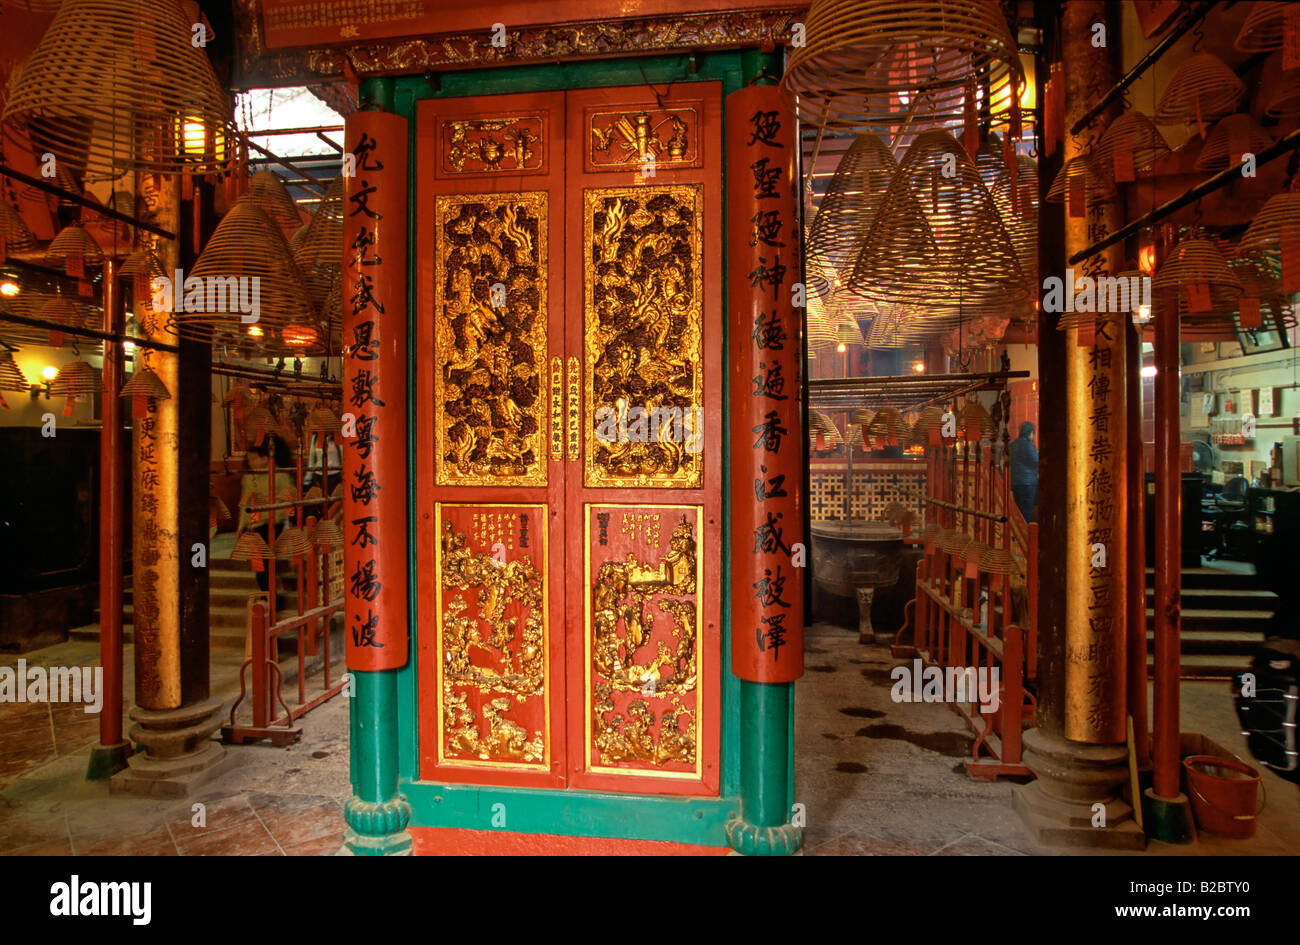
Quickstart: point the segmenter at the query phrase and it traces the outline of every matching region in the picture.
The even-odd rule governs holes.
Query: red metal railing
[[[982,712],[976,700],[951,703],[976,735],[966,770],[971,778],[994,781],[998,776],[1030,774],[1022,762],[1022,732],[1034,719],[1035,696],[1025,685],[1036,676],[1037,525],[1026,523],[1010,496],[1008,468],[995,466],[987,447],[982,452],[974,445],[930,447],[924,553],[917,566],[916,593],[908,619],[895,639],[894,656],[920,658],[925,666],[947,670],[982,669],[991,680],[996,669],[998,696],[996,711]],[[911,628],[911,645],[903,642]]]

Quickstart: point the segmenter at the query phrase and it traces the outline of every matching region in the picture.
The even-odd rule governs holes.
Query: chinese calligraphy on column
[[[796,192],[794,123],[774,86],[755,86],[732,94],[727,101],[729,285],[729,357],[731,413],[732,669],[742,679],[769,683],[793,681],[803,673],[803,611],[802,540],[798,490],[801,458],[801,319],[792,294],[800,272]]]
[[[345,495],[343,508],[345,617],[349,669],[369,671],[397,668],[405,664],[408,652],[405,447],[406,437],[406,229],[407,123],[401,116],[378,112],[358,112],[346,120],[346,150],[355,157],[355,173],[347,178],[344,205],[342,314],[344,417],[342,448]]]

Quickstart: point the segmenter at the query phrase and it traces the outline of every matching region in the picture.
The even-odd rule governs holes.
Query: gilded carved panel
[[[586,418],[584,482],[587,487],[653,487],[698,488],[702,486],[702,187],[698,185],[592,188],[584,192],[584,375]]]
[[[550,768],[548,684],[549,672],[546,506],[452,505],[439,503],[435,517],[439,543],[436,567],[438,630],[437,654],[441,683],[438,694],[438,764]]]
[[[700,506],[600,505],[586,505],[585,633],[587,770],[601,773],[644,774],[668,777],[698,777],[700,773],[700,681],[705,674],[698,634],[702,619]]]
[[[696,106],[611,110],[590,109],[586,115],[589,135],[586,168],[588,172],[638,168],[653,159],[655,169],[699,166],[699,116]]]
[[[547,196],[546,192],[439,196],[436,203],[435,344],[435,438],[437,481],[439,485],[545,485],[547,480],[546,448],[547,254]]]
[[[540,116],[444,119],[441,124],[441,171],[446,175],[540,172],[544,170],[544,119]]]

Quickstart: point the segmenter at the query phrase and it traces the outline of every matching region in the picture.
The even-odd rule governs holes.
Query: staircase
[[[249,596],[261,593],[254,574],[247,561],[213,558],[209,562],[209,645],[244,649],[247,626],[247,603]],[[296,612],[296,594],[292,568],[279,567],[277,577],[281,590],[281,603],[289,605],[286,613]],[[128,643],[133,642],[132,619],[133,611],[131,581],[128,576],[124,593],[123,640]],[[98,623],[70,630],[71,640],[98,641],[101,629]]]
[[[1274,612],[1277,595],[1261,588],[1252,567],[1226,561],[1234,570],[1217,567],[1182,568],[1180,675],[1184,678],[1227,678],[1247,668],[1254,650],[1264,642],[1267,625]],[[1148,654],[1154,653],[1154,570],[1148,567],[1146,592]]]

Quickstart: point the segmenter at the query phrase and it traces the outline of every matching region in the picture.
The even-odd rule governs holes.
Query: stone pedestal
[[[1046,845],[1092,847],[1119,849],[1145,849],[1146,836],[1133,818],[1132,807],[1119,796],[1119,790],[1128,778],[1126,745],[1088,745],[1032,728],[1024,734],[1024,761],[1038,780],[1015,789],[1012,802],[1037,842]],[[1094,806],[1104,804],[1105,826],[1092,826],[1098,817]]]
[[[211,701],[171,710],[149,710],[135,706],[128,714],[134,722],[129,733],[132,740],[145,750],[128,758],[128,768],[109,779],[110,792],[148,796],[185,797],[197,787],[233,766],[235,759],[223,746],[210,740],[221,724],[221,704]]]

